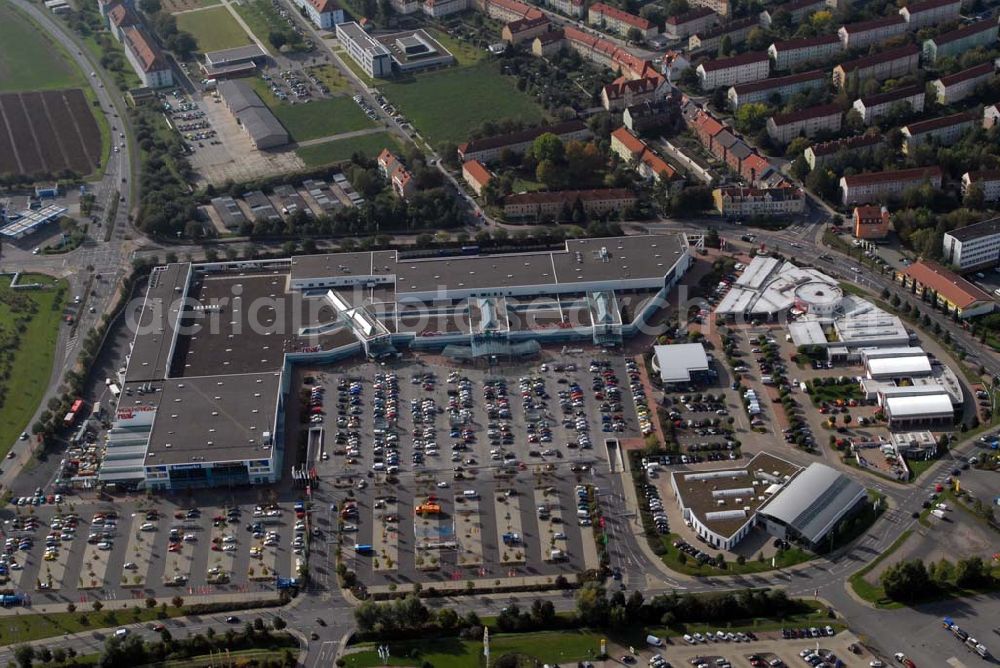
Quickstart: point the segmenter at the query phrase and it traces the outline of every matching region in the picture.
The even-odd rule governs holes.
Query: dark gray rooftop
[[[212,376],[172,379],[163,382],[156,416],[150,436],[145,462],[147,466],[176,464],[200,461],[218,462],[270,458],[272,446],[265,443],[265,433],[273,436],[281,376],[279,371],[240,375]]]
[[[251,138],[256,144],[270,146],[277,145],[283,138],[283,143],[287,143],[289,139],[288,133],[271,111],[251,88],[244,81],[233,80],[219,82],[217,89],[232,113],[244,127]]]
[[[946,234],[959,241],[964,242],[979,238],[984,236],[1000,234],[1000,217],[995,218],[952,230]]]
[[[218,67],[242,63],[247,61],[265,58],[267,54],[256,44],[252,44],[233,48],[209,52],[205,53],[206,62],[210,65]]]
[[[154,268],[150,275],[146,296],[138,322],[137,330],[133,340],[125,379],[130,382],[159,380],[166,377],[180,309],[180,301],[184,294],[191,267],[190,263],[175,263]]]

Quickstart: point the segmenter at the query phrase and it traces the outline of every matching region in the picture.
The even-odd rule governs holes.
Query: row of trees
[[[137,224],[141,230],[154,236],[167,237],[184,236],[197,239],[202,236],[202,226],[197,221],[197,203],[188,184],[196,176],[187,159],[188,149],[181,138],[165,126],[162,116],[153,102],[137,105],[132,114],[132,122],[137,143],[145,155],[141,170],[140,210]]]
[[[899,562],[888,567],[881,576],[880,581],[887,597],[900,602],[911,603],[932,598],[951,588],[976,589],[994,586],[998,583],[981,557],[970,557],[953,563],[946,559],[926,565],[918,559]]]

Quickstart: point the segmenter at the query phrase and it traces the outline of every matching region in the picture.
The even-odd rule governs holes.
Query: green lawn
[[[489,119],[517,118],[530,123],[537,123],[543,119],[543,110],[528,96],[517,90],[513,79],[500,75],[498,63],[485,61],[473,66],[453,68],[420,75],[411,80],[385,83],[379,86],[384,95],[391,100],[433,146],[444,141],[462,142],[467,140],[470,131],[484,122],[483,110],[488,110]],[[460,100],[466,100],[466,104],[455,104]]]
[[[331,93],[346,92],[351,92],[351,86],[349,81],[345,75],[335,66],[328,64],[306,67],[307,72],[318,78],[329,89]]]
[[[62,48],[57,45],[29,18],[13,8],[10,3],[0,3],[0,91],[27,91],[79,87],[84,83],[84,76],[68,58]]]
[[[373,127],[373,123],[350,97],[338,97],[313,100],[309,102],[292,104],[278,100],[271,92],[266,83],[260,78],[253,78],[252,83],[253,87],[288,131],[295,141],[305,141]]]
[[[334,49],[335,53],[344,64],[367,86],[372,86],[376,84],[376,80],[369,76],[350,56],[344,49]]]
[[[252,39],[233,17],[226,8],[220,7],[176,15],[177,26],[179,30],[188,32],[196,39],[199,51],[203,52],[212,51],[242,46],[252,43]]]
[[[153,622],[161,618],[159,608],[149,609],[141,607],[136,616],[134,609],[109,611],[107,608],[99,612],[79,610],[73,613],[27,614],[6,617],[4,623],[0,627],[0,645],[8,645],[92,630],[120,626],[124,624]],[[170,618],[183,615],[185,611],[174,606],[168,606],[165,615]]]
[[[773,567],[771,558],[760,562],[755,558],[749,559],[742,565],[734,561],[727,561],[725,571],[709,564],[700,564],[695,560],[685,555],[686,559],[683,563],[680,556],[682,553],[673,546],[673,541],[680,537],[676,534],[668,534],[659,537],[667,551],[660,558],[670,569],[682,573],[695,576],[715,576],[760,573],[774,570],[776,568],[787,568],[811,560],[816,555],[797,548],[791,548],[776,556]]]
[[[288,29],[288,25],[280,16],[269,0],[246,0],[232,5],[261,42],[267,42],[270,32],[275,31],[281,32],[291,36],[296,36]],[[301,40],[296,44],[290,44],[291,47],[301,46]]]
[[[375,158],[381,150],[387,147],[397,151],[400,147],[399,143],[395,136],[385,132],[381,132],[346,139],[336,140],[297,149],[296,153],[303,161],[307,167],[315,167],[337,162],[349,160],[355,152],[360,152],[371,158]]]
[[[437,638],[428,640],[389,642],[390,657],[387,663],[382,662],[372,645],[365,645],[366,650],[345,655],[346,666],[350,668],[365,668],[386,665],[397,665],[410,666],[428,662],[436,668],[466,668],[479,665],[482,654],[482,643],[478,641],[462,641],[456,638]],[[530,655],[542,663],[567,665],[593,657],[599,652],[601,638],[606,634],[583,631],[566,631],[517,634],[490,634],[491,657],[495,660],[506,654],[514,652]]]
[[[0,365],[0,372],[10,371],[6,381],[1,381],[5,394],[0,413],[0,456],[5,455],[22,431],[29,430],[30,422],[47,388],[53,362],[56,341],[61,321],[65,282],[60,280],[57,284],[63,290],[15,291],[6,286],[10,279],[3,277],[5,281],[0,288],[0,341],[11,341],[13,361]],[[19,313],[27,318],[23,332],[16,331]],[[51,277],[21,277],[24,283],[34,282],[36,278],[49,282]]]
[[[456,60],[459,65],[473,65],[483,60],[487,53],[486,51],[466,42],[453,37],[441,30],[434,28],[428,27],[424,30],[455,56]]]

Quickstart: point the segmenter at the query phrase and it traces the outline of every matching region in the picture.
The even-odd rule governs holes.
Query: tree
[[[807,177],[810,171],[809,162],[800,154],[792,163],[790,170],[793,177],[801,181]]]
[[[735,124],[737,129],[742,133],[747,135],[756,133],[765,126],[768,114],[768,108],[765,104],[759,103],[751,103],[740,106],[735,115]]]
[[[162,5],[160,0],[139,0],[138,5],[139,9],[144,13],[151,16],[162,11]]]
[[[991,580],[991,576],[981,557],[976,556],[958,561],[955,571],[955,584],[960,587],[965,588],[979,587],[986,584]]]
[[[273,30],[268,33],[268,40],[272,46],[279,50],[287,43],[287,36],[283,31]]]
[[[923,562],[919,560],[909,560],[892,565],[884,571],[881,577],[881,583],[887,596],[894,600],[902,602],[911,602],[927,595],[933,586]]]
[[[555,164],[561,163],[565,156],[565,148],[561,139],[556,135],[552,133],[544,133],[535,139],[532,145],[532,155],[539,163],[548,160]]]
[[[15,659],[21,668],[31,668],[35,655],[35,651],[33,647],[29,645],[19,645],[14,652]]]
[[[554,161],[546,159],[539,162],[536,171],[536,179],[551,189],[557,189],[561,183],[562,179],[562,172],[560,168]]]
[[[973,183],[969,187],[963,199],[963,206],[973,209],[981,209],[984,207],[985,199],[985,194],[981,185],[977,183]]]
[[[635,44],[641,44],[644,40],[642,32],[638,28],[630,27],[626,34],[626,38],[628,42]]]
[[[720,42],[719,53],[718,51],[720,57],[725,57],[729,56],[732,52],[733,48],[732,40],[729,35],[725,35]]]

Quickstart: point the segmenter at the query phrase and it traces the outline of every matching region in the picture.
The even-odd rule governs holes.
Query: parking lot
[[[325,523],[342,533],[349,565],[365,583],[573,573],[598,566],[592,523],[601,492],[595,476],[608,470],[609,452],[604,440],[636,436],[637,421],[628,388],[618,388],[618,379],[626,377],[624,359],[608,357],[592,365],[587,358],[505,368],[503,372],[453,367],[443,363],[352,363],[329,369],[303,371],[303,426],[323,426],[326,435],[317,470],[325,493]]]

